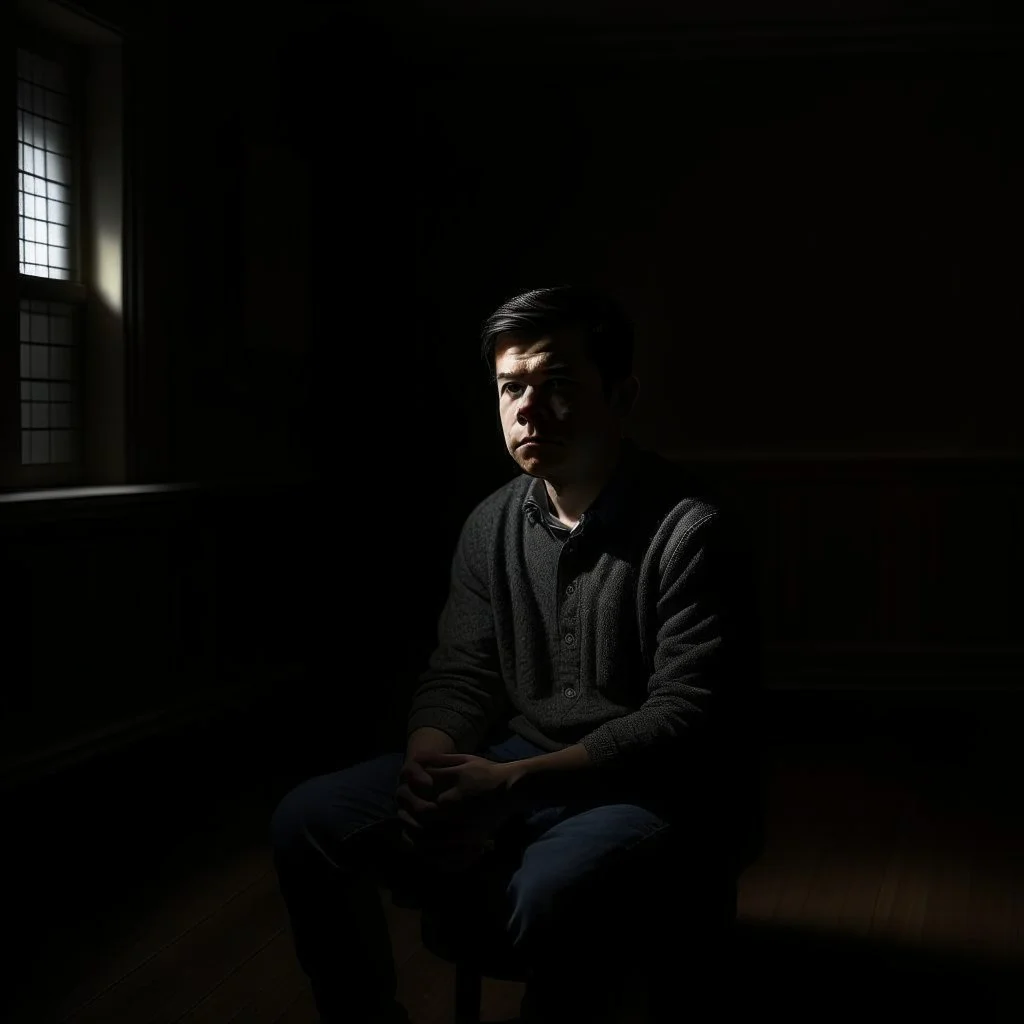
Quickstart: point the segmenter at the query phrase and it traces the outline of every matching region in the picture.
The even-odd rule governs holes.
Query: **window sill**
[[[200,485],[193,483],[169,483],[163,484],[72,487],[16,491],[0,494],[0,523],[35,521],[42,519],[71,519],[131,506],[155,504],[178,495],[197,491]]]

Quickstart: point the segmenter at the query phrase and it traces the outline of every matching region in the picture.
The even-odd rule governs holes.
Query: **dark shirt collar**
[[[618,462],[604,487],[583,515],[588,529],[593,522],[599,522],[602,526],[611,528],[625,522],[629,509],[633,481],[642,457],[642,452],[631,438],[623,438]],[[523,512],[528,515],[533,514],[535,520],[544,521],[550,507],[544,479],[535,476],[529,484],[523,503]]]

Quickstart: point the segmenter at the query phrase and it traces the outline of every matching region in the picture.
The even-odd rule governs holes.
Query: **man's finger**
[[[437,810],[437,805],[433,802],[424,800],[416,795],[407,785],[401,785],[396,793],[396,797],[398,804],[405,807],[415,814],[422,814],[431,812]]]
[[[402,808],[398,808],[397,815],[402,822],[407,826],[417,831],[422,831],[424,826]]]
[[[466,763],[467,759],[467,755],[455,753],[448,754],[438,753],[426,754],[419,758],[417,763],[421,765],[430,765],[434,764],[450,766],[458,766]]]
[[[403,775],[407,776],[410,781],[418,785],[429,787],[432,781],[424,768],[418,761],[410,760],[405,765],[403,769]]]

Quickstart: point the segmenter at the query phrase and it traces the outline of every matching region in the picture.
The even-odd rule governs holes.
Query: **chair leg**
[[[465,965],[455,963],[455,1024],[480,1024],[482,981],[480,974]]]

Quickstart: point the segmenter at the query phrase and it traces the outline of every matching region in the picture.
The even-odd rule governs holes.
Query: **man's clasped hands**
[[[479,861],[496,830],[516,812],[509,790],[515,779],[515,767],[509,763],[497,763],[476,755],[451,753],[410,745],[401,769],[396,792],[397,814],[402,823],[402,840],[406,847],[438,870],[454,873],[471,867]]]

